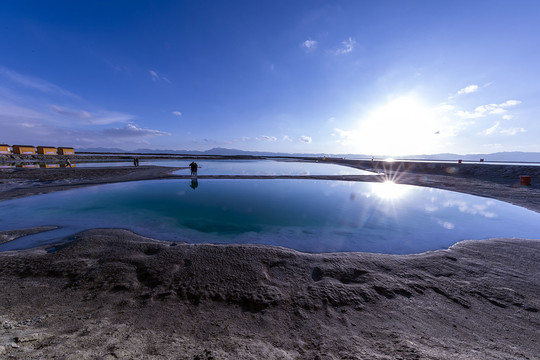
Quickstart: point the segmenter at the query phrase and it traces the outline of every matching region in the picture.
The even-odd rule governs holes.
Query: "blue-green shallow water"
[[[464,239],[483,239],[493,237],[513,237],[540,238],[540,214],[499,201],[441,190],[402,185],[389,186],[379,183],[361,183],[337,181],[276,179],[272,180],[199,180],[197,188],[188,180],[162,180],[103,185],[0,202],[0,230],[16,229],[44,225],[61,225],[61,229],[25,237],[0,246],[0,251],[24,248],[55,242],[83,230],[98,227],[131,229],[140,234],[167,240],[184,241],[192,243],[248,243],[278,245],[309,252],[361,251],[400,254],[415,253],[444,248]]]

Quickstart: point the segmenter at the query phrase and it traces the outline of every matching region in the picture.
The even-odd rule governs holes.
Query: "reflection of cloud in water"
[[[438,223],[440,225],[444,228],[450,230],[454,229],[455,227],[455,225],[451,222],[439,220]]]
[[[472,206],[465,201],[461,200],[448,200],[442,205],[446,208],[453,207],[457,207],[460,212],[469,214],[474,215],[479,215],[488,218],[494,218],[498,215],[488,210],[491,205],[493,205],[493,201],[488,201],[484,204],[476,204],[472,205]]]

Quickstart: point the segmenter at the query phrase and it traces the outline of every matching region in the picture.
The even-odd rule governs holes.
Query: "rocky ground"
[[[406,256],[359,253],[323,254],[306,254],[283,248],[250,245],[186,245],[144,238],[125,230],[95,229],[79,234],[70,242],[61,246],[0,253],[0,358],[13,359],[423,359],[540,359],[540,313],[540,240],[500,239],[461,242],[450,249]],[[138,168],[90,169],[1,169],[0,199],[107,182],[173,177],[167,174],[174,168],[142,167]],[[451,189],[513,202],[540,211],[539,190],[536,185],[525,187],[506,181],[437,172],[405,172],[398,169],[386,169],[385,175],[375,179],[346,177],[341,180],[358,181],[392,178],[397,182]],[[26,234],[49,228],[0,231],[0,242],[9,241]]]

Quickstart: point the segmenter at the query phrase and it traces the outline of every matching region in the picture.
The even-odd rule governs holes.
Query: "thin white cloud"
[[[507,115],[503,115],[502,118],[505,120],[510,120],[514,118],[514,116],[512,115],[506,114]]]
[[[441,104],[438,109],[443,112],[447,112],[452,110],[456,107],[455,106],[448,104]]]
[[[144,129],[139,127],[134,124],[128,124],[121,128],[112,128],[103,130],[103,134],[107,136],[114,137],[141,137],[141,138],[157,136],[171,135],[170,133],[159,131],[160,130]]]
[[[474,84],[472,85],[467,86],[464,88],[460,89],[457,93],[457,95],[468,94],[476,92],[479,90],[479,86]]]
[[[37,90],[44,93],[53,94],[58,94],[75,98],[78,98],[78,96],[58,86],[43,80],[29,76],[23,75],[14,71],[4,67],[0,67],[0,76],[11,81],[19,86],[32,89]]]
[[[303,47],[308,51],[312,51],[316,49],[318,45],[318,42],[314,40],[309,39],[305,41],[304,41],[301,46]]]
[[[494,125],[487,129],[482,132],[486,135],[490,135],[494,133],[499,127],[500,126],[500,122],[497,121]]]
[[[182,112],[178,111],[173,111],[172,114],[179,117],[182,117]]]
[[[356,41],[350,37],[348,39],[342,42],[342,48],[341,46],[338,50],[337,48],[336,54],[340,55],[349,53],[353,51],[356,45]]]
[[[58,106],[56,105],[51,105],[51,108],[57,112],[58,113],[62,115],[68,116],[81,119],[89,119],[93,116],[87,111],[83,110],[75,110]]]
[[[151,77],[154,82],[161,81],[165,81],[169,83],[170,83],[170,80],[167,78],[161,75],[155,71],[153,70],[149,70],[149,73]]]
[[[468,94],[476,92],[481,88],[478,85],[474,84],[471,85],[469,85],[457,91],[458,92],[454,94],[449,96],[448,99],[450,100],[455,98],[459,96],[464,94]]]
[[[302,135],[299,139],[299,141],[307,143],[311,143],[312,142],[312,138],[308,136],[304,135]]]
[[[11,119],[15,121],[18,119],[38,119],[42,118],[46,115],[43,113],[27,107],[16,105],[11,103],[5,102],[0,101],[0,119],[5,118],[6,120]]]
[[[509,107],[518,105],[522,103],[521,101],[517,100],[509,100],[503,103],[499,104],[500,107]]]
[[[489,135],[500,134],[511,136],[513,136],[517,134],[526,132],[527,130],[526,129],[521,127],[507,128],[501,128],[500,123],[498,120],[494,125],[487,129],[482,132],[482,134],[489,136]]]
[[[277,138],[274,136],[268,136],[264,135],[256,138],[256,140],[261,141],[268,141],[272,142],[277,141]]]
[[[116,123],[125,123],[130,121],[135,117],[132,115],[119,112],[105,111],[99,111],[95,113],[91,113],[85,110],[77,110],[59,106],[55,105],[51,105],[51,108],[56,112],[68,118],[73,119],[80,120],[88,124],[97,125],[104,125]]]
[[[526,129],[521,127],[522,128],[515,128],[501,129],[500,132],[502,134],[513,136],[519,133],[523,133],[527,131]]]
[[[284,142],[292,142],[292,140],[289,136],[285,135],[285,137],[284,135],[281,141]]]
[[[351,130],[345,130],[338,128],[334,128],[334,131],[338,134],[332,134],[332,136],[338,136],[338,140],[336,142],[342,145],[347,146],[354,144],[358,139],[358,135],[357,131]]]
[[[485,117],[489,115],[501,115],[506,113],[508,107],[512,107],[520,104],[522,102],[518,100],[509,100],[499,104],[492,104],[482,105],[475,108],[474,111],[470,112],[459,110],[455,114],[464,119],[469,119],[480,118]]]

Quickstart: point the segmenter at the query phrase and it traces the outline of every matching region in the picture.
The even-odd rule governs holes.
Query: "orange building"
[[[37,149],[37,153],[43,155],[56,155],[57,153],[57,151],[55,147],[47,146],[38,146]]]
[[[34,146],[28,145],[14,145],[12,146],[13,150],[13,153],[16,154],[36,154],[36,150]]]
[[[58,154],[61,155],[74,155],[75,153],[74,148],[68,147],[58,147]]]
[[[9,145],[5,144],[0,144],[0,154],[10,154],[11,152],[11,147]]]

